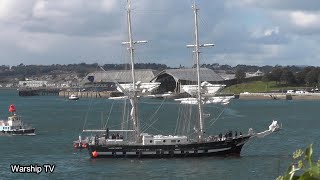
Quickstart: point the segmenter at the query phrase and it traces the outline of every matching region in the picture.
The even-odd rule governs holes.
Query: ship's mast
[[[133,85],[132,92],[130,99],[132,107],[132,114],[131,114],[133,121],[133,125],[135,130],[136,136],[136,141],[139,141],[140,131],[139,123],[138,112],[137,93],[135,77],[134,60],[134,44],[143,43],[147,43],[147,41],[133,41],[132,33],[131,20],[131,0],[127,0],[127,13],[128,33],[128,42],[124,42],[121,44],[127,44],[129,45],[128,49],[130,53],[131,66],[132,80],[132,87]]]
[[[201,89],[200,70],[200,47],[205,47],[214,46],[214,44],[204,44],[200,45],[199,43],[198,26],[198,12],[199,8],[196,6],[196,2],[194,0],[194,3],[192,7],[194,14],[194,32],[195,44],[191,45],[187,45],[187,47],[193,47],[196,59],[197,76],[198,86],[197,90],[198,100],[199,121],[200,129],[198,136],[199,137],[199,141],[202,141],[203,139],[204,131],[203,124],[203,115],[202,100]]]

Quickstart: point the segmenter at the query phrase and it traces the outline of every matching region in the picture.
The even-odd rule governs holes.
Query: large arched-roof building
[[[115,90],[115,85],[114,81],[117,81],[119,83],[131,83],[132,81],[132,75],[131,70],[111,70],[107,71],[98,71],[90,73],[83,79],[82,84],[86,87],[98,87],[103,88],[107,90]],[[150,82],[159,72],[159,71],[148,69],[139,69],[135,70],[135,81],[148,82]]]
[[[168,69],[161,72],[152,79],[151,82],[161,82],[161,84],[158,90],[159,93],[167,92],[171,91],[172,92],[180,93],[180,86],[183,85],[189,85],[196,84],[197,82],[197,72],[195,68],[191,68],[187,69]],[[205,81],[216,84],[221,83],[225,80],[223,78],[212,70],[207,68],[200,68],[200,80],[201,82]]]

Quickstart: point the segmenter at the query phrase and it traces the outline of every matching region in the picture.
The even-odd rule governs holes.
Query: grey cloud
[[[283,10],[299,10],[312,11],[316,11],[320,10],[320,1],[316,0],[309,0],[305,1],[301,0],[266,0],[264,1],[258,0],[242,1],[234,0],[231,2],[238,4],[243,4],[244,6],[248,6],[248,5],[257,7],[262,8],[274,9]]]
[[[103,11],[101,8],[101,1],[94,1],[90,3],[86,1],[76,1],[74,6],[68,5],[64,5],[68,7],[64,7],[60,1],[51,1],[46,8],[39,10],[41,12],[33,12],[33,14],[29,16],[27,20],[25,20],[21,26],[22,30],[32,32],[53,33],[69,35],[82,36],[100,36],[106,34],[106,30],[111,32],[120,29],[122,24],[121,25],[120,19],[123,14],[119,11],[115,11],[114,9],[119,8],[123,4],[118,3],[116,7],[110,12]]]
[[[272,34],[269,36],[265,36],[257,38],[251,38],[252,42],[259,44],[288,44],[290,40],[287,36],[282,35],[278,34]]]
[[[26,22],[21,26],[22,30],[30,32],[43,32],[59,34],[63,34],[73,36],[103,36],[111,32],[119,31],[122,25],[118,19],[112,18],[105,18],[105,14],[98,13],[92,14],[79,18],[62,19],[48,20],[39,19],[35,20],[34,19]],[[105,31],[108,30],[108,32]]]
[[[290,19],[290,12],[292,11],[281,11],[279,12],[270,12],[270,18],[274,24],[277,24],[283,33],[287,34],[288,35],[297,35],[310,37],[311,36],[319,36],[320,34],[320,25],[317,23],[314,24],[316,25],[312,25],[304,27],[298,26],[292,22],[292,19]]]
[[[28,5],[29,9],[23,13],[23,18],[13,18],[11,23],[0,20],[0,32],[7,33],[1,29],[15,29],[14,33],[7,37],[0,35],[0,64],[6,64],[10,63],[19,64],[23,60],[25,64],[47,64],[84,62],[89,63],[117,63],[122,59],[127,59],[127,53],[124,47],[120,45],[121,40],[127,40],[127,33],[125,9],[125,1],[116,1],[108,7],[102,7],[102,3],[108,3],[108,1],[83,1],[70,0],[66,1],[53,1],[44,12],[34,13],[32,7]],[[303,4],[299,1],[258,1],[245,6],[231,7],[226,4],[234,1],[227,2],[218,0],[203,1],[199,1],[200,39],[202,43],[213,43],[217,45],[212,49],[202,49],[203,62],[210,63],[221,63],[226,62],[248,64],[277,64],[281,63],[296,64],[304,60],[313,65],[319,64],[315,55],[318,51],[311,46],[317,43],[316,37],[309,40],[299,36],[303,33],[307,33],[309,30],[294,27],[285,16],[275,13],[279,11],[288,11],[297,9],[314,10],[319,7],[317,1],[312,1]],[[132,12],[134,40],[150,40],[147,45],[136,47],[137,57],[137,62],[148,62],[165,63],[170,66],[187,65],[192,65],[192,50],[186,48],[186,44],[193,43],[193,15],[191,7],[192,0],[163,0],[159,1],[137,0],[133,2]],[[280,33],[267,36],[252,37],[252,29],[257,28],[271,28],[279,25]],[[30,51],[30,48],[36,47],[39,43],[46,47],[35,52]],[[301,46],[308,49],[298,49],[294,40],[298,36]],[[38,41],[28,42],[31,37],[36,37]],[[32,47],[26,47],[32,42]],[[228,57],[227,60],[221,57]]]

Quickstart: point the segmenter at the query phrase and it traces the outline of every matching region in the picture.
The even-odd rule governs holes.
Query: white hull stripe
[[[152,151],[148,152],[142,152],[143,155],[147,155],[156,154],[156,152]]]
[[[214,152],[218,152],[228,150],[232,148],[222,148],[220,149],[214,149],[208,150],[209,153]]]
[[[127,155],[136,155],[136,152],[126,152]]]
[[[112,152],[98,152],[98,155],[112,155]]]
[[[245,142],[243,142],[238,144],[235,146],[240,146],[245,144]]]
[[[220,149],[212,149],[208,150],[208,153],[224,151],[231,149],[232,148],[222,148]],[[141,152],[143,156],[144,155],[155,155],[158,153],[155,151],[149,151],[147,152]],[[205,151],[203,150],[198,150],[197,152],[193,151],[187,151],[184,153],[188,152],[189,154],[200,153],[205,153]],[[112,155],[112,152],[98,152],[99,155]],[[139,155],[135,152],[126,152],[126,155]],[[165,151],[162,153],[160,151],[160,155],[161,154],[170,154],[169,151]],[[173,151],[175,155],[176,154],[182,154],[181,151]],[[121,152],[116,152],[116,155],[125,155]]]
[[[23,134],[11,134],[15,136],[20,136],[24,135],[29,136],[33,136],[37,134],[34,133],[27,133]]]

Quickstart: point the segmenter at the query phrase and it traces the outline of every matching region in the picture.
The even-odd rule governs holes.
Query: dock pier
[[[252,100],[271,100],[269,99],[278,100],[320,100],[320,93],[309,93],[301,94],[291,93],[293,94],[285,93],[240,93],[239,95],[239,99]]]
[[[60,89],[56,88],[22,88],[24,89],[19,89],[18,91],[18,95],[21,96],[55,96],[59,95],[59,93]]]
[[[124,94],[123,93],[116,91],[79,91],[67,89],[53,88],[21,88],[23,89],[18,89],[19,93],[18,91],[19,96],[53,96],[68,97],[72,94],[74,94],[80,97],[81,98],[104,98],[121,96]]]
[[[81,92],[72,90],[56,88],[24,88],[18,90],[18,95],[21,96],[55,96],[68,97],[72,94],[74,94],[81,98],[104,98],[121,96],[124,94],[123,93],[112,91],[83,91]]]
[[[73,91],[60,91],[58,95],[64,97],[68,97],[73,94],[77,95],[80,98],[103,98],[116,97],[124,95],[122,94],[124,93],[113,91],[85,91],[81,92]]]

